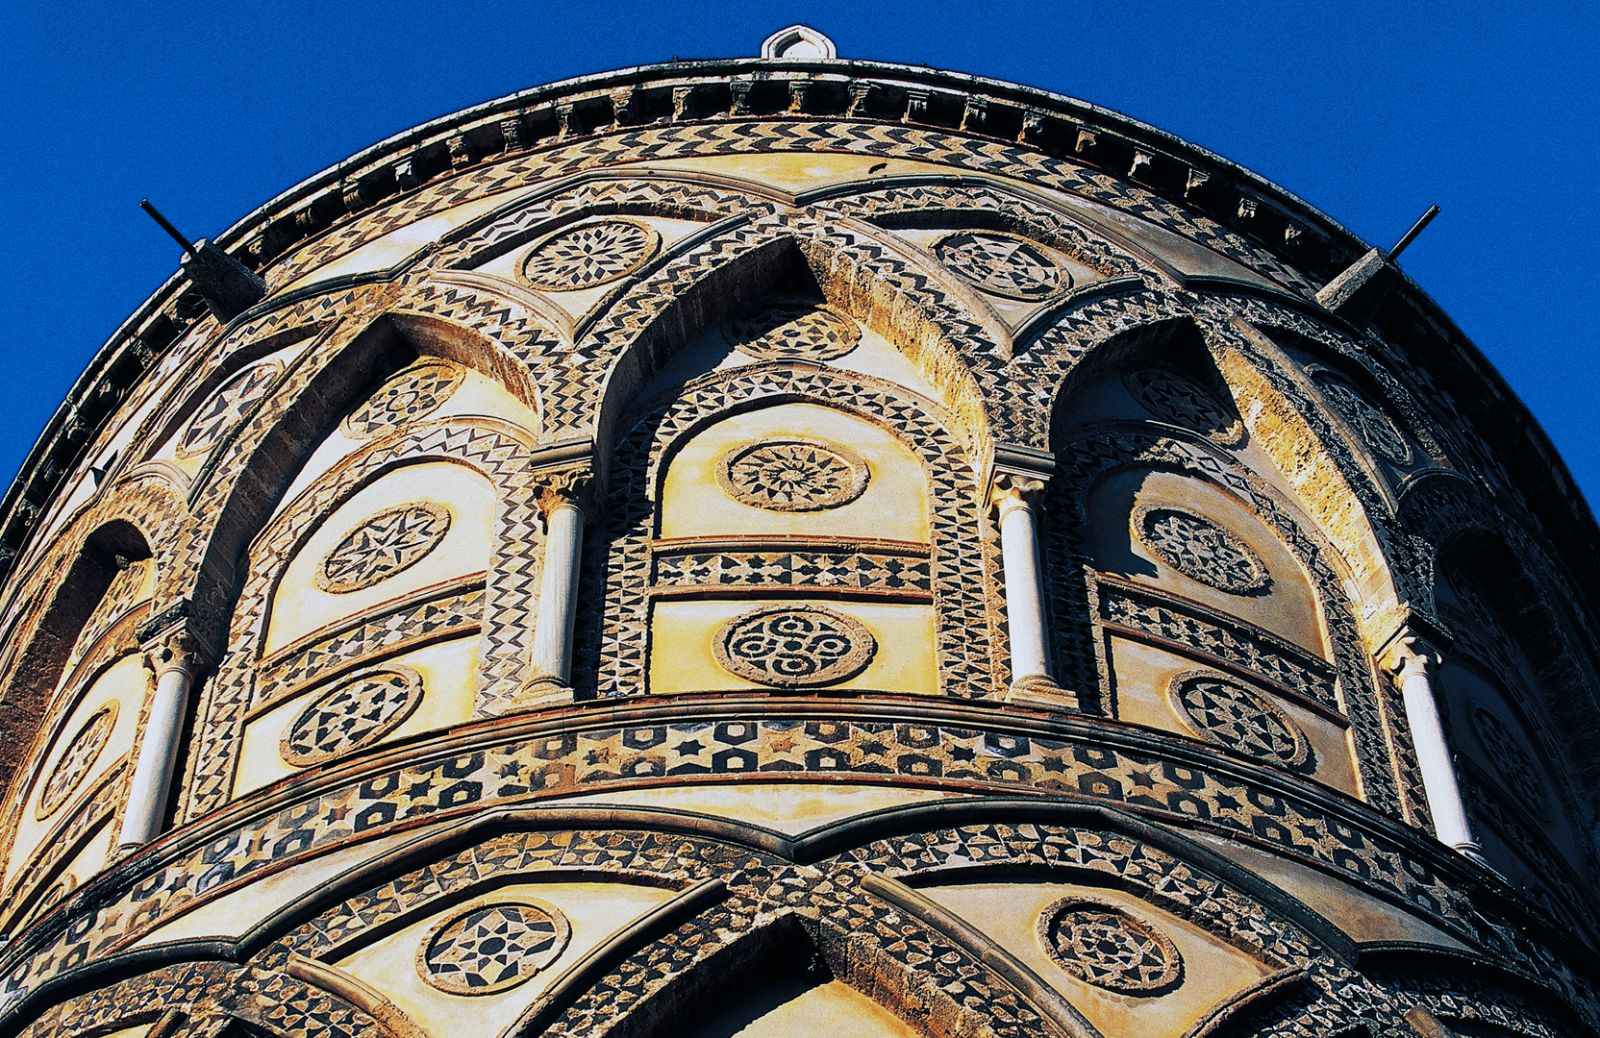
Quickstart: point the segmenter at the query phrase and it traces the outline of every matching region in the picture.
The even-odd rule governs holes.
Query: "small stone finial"
[[[836,46],[831,39],[817,30],[802,24],[795,24],[773,33],[762,44],[761,57],[765,59],[797,61],[837,60]]]

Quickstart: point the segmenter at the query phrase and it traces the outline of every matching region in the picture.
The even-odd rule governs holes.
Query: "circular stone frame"
[[[733,675],[765,686],[789,689],[817,688],[835,685],[858,675],[870,664],[878,648],[876,640],[864,624],[854,618],[820,606],[790,606],[784,605],[752,610],[729,619],[717,630],[712,640],[712,652],[717,663]],[[782,674],[761,666],[731,650],[730,643],[742,636],[756,623],[783,614],[802,614],[819,617],[838,628],[837,636],[844,639],[845,647],[835,660],[806,675]],[[804,647],[796,647],[797,654]]]
[[[294,767],[310,767],[357,751],[381,741],[405,723],[420,705],[426,693],[425,684],[420,673],[410,667],[398,664],[385,664],[347,677],[332,683],[297,714],[280,739],[279,746],[280,758]],[[360,682],[391,675],[399,676],[406,686],[407,700],[392,714],[362,736],[341,747],[304,753],[291,746],[291,740],[309,716],[330,701],[344,696],[348,689]]]
[[[498,993],[525,983],[560,957],[570,942],[571,928],[565,914],[554,906],[531,898],[515,897],[468,905],[450,913],[429,928],[419,944],[415,954],[415,969],[424,983],[447,994],[473,996]],[[554,924],[555,936],[551,948],[535,956],[520,958],[519,962],[532,962],[532,968],[499,982],[478,987],[456,984],[443,979],[430,968],[429,955],[442,933],[474,913],[502,907],[530,908],[544,915]]]
[[[1050,256],[1041,243],[1021,235],[1009,232],[972,228],[964,228],[944,234],[930,244],[930,251],[939,262],[963,280],[985,292],[1005,298],[1034,303],[1049,301],[1072,289],[1075,280],[1070,271]],[[963,235],[982,236],[1010,241],[1036,255],[1039,262],[1055,274],[1055,283],[1044,290],[1032,291],[995,284],[953,262],[946,254],[945,249],[952,240]]]
[[[1243,596],[1259,594],[1270,589],[1272,581],[1269,569],[1258,553],[1239,536],[1213,520],[1180,507],[1164,504],[1138,506],[1130,516],[1130,525],[1134,537],[1165,564],[1186,578],[1232,595]],[[1248,573],[1240,579],[1225,580],[1195,568],[1150,537],[1149,527],[1159,513],[1169,513],[1215,531],[1221,541],[1241,559]]]
[[[1184,978],[1183,958],[1173,941],[1158,928],[1111,901],[1083,895],[1068,895],[1053,902],[1040,912],[1036,925],[1036,935],[1045,954],[1066,972],[1087,984],[1120,994],[1146,997],[1165,994],[1181,984]],[[1149,941],[1160,954],[1159,972],[1148,978],[1133,976],[1094,979],[1079,959],[1065,955],[1057,945],[1052,933],[1058,920],[1067,913],[1080,908],[1114,916],[1126,930]]]
[[[93,764],[104,750],[114,730],[120,707],[116,700],[107,700],[77,728],[50,772],[40,784],[40,792],[34,813],[37,820],[46,820],[62,808],[82,786],[92,769]],[[94,735],[98,742],[91,755],[80,759],[75,775],[63,775],[62,769],[68,756],[86,737]]]
[[[736,446],[724,454],[715,465],[715,477],[718,484],[728,496],[742,504],[769,511],[792,512],[820,511],[844,506],[857,500],[865,491],[871,480],[871,470],[864,458],[850,448],[833,442],[809,438],[786,437],[748,442]],[[828,492],[801,500],[781,501],[761,498],[734,472],[737,466],[755,452],[784,447],[803,448],[830,454],[849,470],[849,478],[845,484]]]
[[[376,585],[394,577],[417,564],[433,553],[448,535],[452,524],[452,513],[446,506],[433,502],[421,501],[393,506],[372,514],[357,524],[332,548],[323,557],[313,570],[313,582],[318,589],[329,594],[350,594]],[[442,522],[442,527],[427,545],[410,557],[402,560],[393,568],[375,576],[370,574],[360,579],[341,579],[330,576],[327,572],[328,563],[341,552],[350,549],[356,536],[379,521],[401,513],[415,511],[426,512],[432,518]]]
[[[642,220],[618,216],[602,216],[566,224],[536,240],[525,252],[515,268],[524,283],[538,291],[555,292],[581,291],[612,283],[633,274],[647,263],[660,251],[662,240],[660,233]],[[563,283],[555,279],[531,274],[527,268],[539,257],[541,251],[565,238],[606,224],[623,225],[643,234],[644,239],[636,255],[619,268],[584,284]]]
[[[1254,759],[1304,773],[1315,769],[1315,758],[1306,734],[1294,720],[1254,691],[1226,674],[1211,670],[1188,670],[1175,675],[1167,682],[1165,694],[1172,709],[1198,737],[1210,743],[1232,749]],[[1210,731],[1188,708],[1181,698],[1181,692],[1188,686],[1202,680],[1220,683],[1237,694],[1238,698],[1281,726],[1293,744],[1293,751],[1287,756],[1266,757],[1249,751]]]

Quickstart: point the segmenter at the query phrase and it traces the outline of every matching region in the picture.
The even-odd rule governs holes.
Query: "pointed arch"
[[[1377,683],[1344,588],[1344,576],[1327,561],[1336,557],[1319,534],[1306,528],[1268,483],[1239,466],[1225,451],[1199,437],[1178,437],[1132,431],[1101,431],[1061,447],[1056,456],[1057,474],[1050,487],[1046,564],[1056,625],[1056,656],[1065,678],[1077,682],[1083,701],[1092,702],[1087,691],[1105,688],[1097,629],[1107,608],[1092,572],[1081,568],[1090,555],[1086,539],[1088,491],[1113,471],[1139,467],[1171,470],[1216,486],[1256,515],[1292,554],[1313,584],[1332,655],[1332,671],[1319,675],[1310,660],[1286,659],[1262,645],[1236,661],[1248,671],[1266,674],[1349,718],[1353,730],[1358,770],[1366,797],[1382,809],[1395,809],[1416,790],[1406,765],[1409,746],[1394,691]],[[1208,639],[1223,658],[1240,654],[1230,646],[1239,638],[1218,631]]]
[[[806,402],[845,412],[889,430],[921,459],[930,493],[932,590],[936,620],[936,654],[942,694],[962,698],[992,698],[1003,685],[996,679],[1002,665],[996,617],[986,608],[983,590],[993,580],[979,535],[983,521],[969,457],[948,431],[945,412],[888,382],[807,362],[770,362],[710,374],[678,395],[644,409],[620,439],[613,459],[606,530],[587,562],[590,571],[605,577],[604,606],[595,629],[587,619],[579,624],[580,660],[595,671],[596,693],[603,698],[634,694],[645,686],[646,655],[640,639],[624,635],[644,626],[649,600],[649,550],[657,482],[674,447],[703,426],[731,414],[777,403]],[[989,648],[976,644],[972,632],[987,631]]]
[[[272,664],[271,685],[297,691],[312,677],[338,673],[399,639],[413,637],[415,624],[453,626],[439,614],[463,613],[459,622],[480,623],[481,657],[476,713],[489,716],[515,708],[531,657],[535,605],[542,560],[542,523],[537,506],[538,464],[532,445],[503,424],[444,420],[408,427],[345,459],[300,494],[250,545],[229,641],[230,652],[200,702],[199,743],[190,754],[183,815],[192,818],[218,806],[227,798],[246,713],[265,704],[256,692],[271,595],[283,567],[327,515],[384,474],[431,459],[462,464],[488,478],[498,498],[491,561],[483,587],[457,587],[449,599],[404,600],[390,615],[364,617],[361,627],[343,629]]]
[[[1004,352],[1004,333],[994,322],[959,305],[960,292],[929,264],[919,266],[859,221],[836,226],[803,217],[757,219],[700,243],[666,263],[619,298],[589,326],[573,352],[583,362],[560,373],[563,401],[570,401],[557,423],[575,435],[593,435],[603,455],[617,432],[617,423],[646,379],[699,330],[718,317],[760,299],[774,282],[800,277],[814,285],[830,305],[878,330],[916,365],[941,394],[968,455],[985,465],[991,442],[987,406],[973,366]]]

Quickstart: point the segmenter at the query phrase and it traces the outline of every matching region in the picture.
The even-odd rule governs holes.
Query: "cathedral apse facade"
[[[0,1030],[5,1038],[395,1038],[708,1035],[1554,1038],[1598,1034],[1595,524],[1547,440],[1479,353],[1393,262],[1279,187],[1168,134],[1080,101],[971,76],[836,58],[827,39],[800,26],[774,35],[760,58],[663,64],[536,88],[417,127],[302,183],[194,251],[90,363],[3,502],[0,646]]]

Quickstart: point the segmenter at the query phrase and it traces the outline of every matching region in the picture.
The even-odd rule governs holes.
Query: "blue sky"
[[[1600,374],[1591,304],[1600,297],[1600,242],[1592,226],[1599,106],[1600,8],[1591,3],[1201,3],[816,2],[593,3],[232,0],[221,3],[9,3],[0,14],[11,63],[3,82],[5,254],[0,255],[0,297],[10,377],[0,381],[0,479],[9,479],[93,351],[177,266],[178,250],[135,206],[147,195],[192,237],[213,235],[291,184],[391,133],[482,100],[566,76],[673,58],[753,55],[767,32],[803,20],[832,35],[843,56],[920,63],[1041,86],[1115,108],[1212,149],[1278,182],[1375,244],[1389,246],[1430,202],[1444,212],[1404,257],[1404,268],[1476,341],[1545,426],[1591,501],[1600,500],[1600,450],[1591,401]]]

